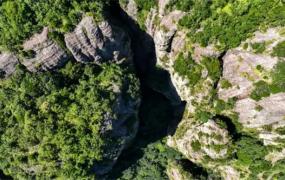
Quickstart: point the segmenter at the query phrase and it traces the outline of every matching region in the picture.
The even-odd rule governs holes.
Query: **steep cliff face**
[[[211,170],[226,179],[238,179],[242,177],[249,177],[253,170],[244,171],[245,166],[240,166],[233,157],[233,151],[239,151],[236,145],[243,141],[244,136],[234,137],[235,130],[230,128],[229,124],[220,126],[220,122],[225,120],[219,116],[230,118],[239,133],[249,134],[255,138],[262,141],[262,148],[266,150],[269,146],[279,154],[276,161],[269,152],[267,158],[274,162],[280,161],[284,155],[283,151],[284,127],[284,84],[280,82],[284,80],[284,57],[278,56],[275,52],[284,41],[284,28],[280,27],[268,29],[262,32],[258,31],[254,33],[252,37],[242,42],[240,46],[225,51],[221,50],[219,42],[204,47],[191,41],[187,36],[191,36],[189,29],[183,28],[178,25],[180,19],[186,16],[184,12],[167,8],[167,1],[159,1],[158,6],[151,9],[145,22],[146,30],[154,39],[157,59],[157,64],[169,72],[173,83],[181,99],[187,102],[183,118],[173,136],[169,136],[168,145],[175,148],[191,161]],[[169,169],[169,174],[172,179],[184,179],[177,169]],[[264,169],[259,171],[259,176],[271,172]],[[279,165],[272,165],[272,169],[278,169]],[[262,157],[262,164],[269,162]]]

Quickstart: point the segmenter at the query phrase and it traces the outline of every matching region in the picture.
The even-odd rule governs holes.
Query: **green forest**
[[[176,179],[180,180],[197,179],[246,179],[285,179],[285,130],[284,126],[285,114],[283,110],[285,86],[285,0],[170,0],[162,7],[166,1],[150,0],[0,0],[0,179],[38,180],[45,179],[151,180]],[[60,46],[68,58],[64,66],[46,71],[30,72],[23,62],[31,54],[23,50],[23,43],[35,34],[41,32],[44,27],[49,27],[48,39],[55,44]],[[224,77],[226,67],[225,56],[233,50],[237,53],[246,53],[253,61],[264,60],[255,67],[246,67],[256,74],[244,84],[242,77],[235,78],[234,84]],[[83,28],[81,34],[71,38],[72,47],[67,47],[64,35],[75,30],[76,26],[86,16],[92,16],[96,23],[106,20],[110,24],[109,37],[105,37],[99,25],[90,32]],[[86,57],[105,54],[113,54],[119,60],[107,59],[102,64],[77,62],[75,56]],[[259,42],[249,42],[256,32],[264,33],[270,28],[276,29],[277,39]],[[218,134],[197,133],[198,140],[195,133],[211,120],[223,131],[222,135]],[[236,109],[238,100],[249,100],[254,108],[247,114],[238,113]],[[120,56],[117,39],[124,41],[124,45],[130,48],[130,58]],[[276,103],[276,109],[264,107],[261,101],[273,95],[281,95],[269,105]],[[227,96],[234,87],[238,89],[226,100],[218,94],[229,89]],[[218,54],[213,55],[203,48],[213,45]],[[238,65],[231,71],[239,71],[243,60],[240,55]],[[222,153],[224,145],[227,149],[222,158],[215,157],[215,153]],[[266,60],[274,60],[271,67],[265,70]],[[16,58],[15,72],[11,58],[6,58],[7,54]],[[259,127],[263,119],[275,121]],[[249,91],[248,95],[234,94],[245,89]],[[229,138],[226,145],[218,144],[223,141],[223,135]],[[162,24],[166,21],[176,27],[167,28]],[[183,14],[182,19],[172,21],[179,13]],[[199,46],[202,52],[201,59],[195,48]],[[49,54],[38,45],[38,51]],[[247,122],[241,122],[240,116],[247,118]],[[5,70],[13,71],[7,78]],[[258,122],[251,127],[251,119]],[[55,47],[51,46],[49,51],[55,51]],[[251,83],[252,87],[241,87]],[[210,132],[212,127],[204,128]],[[133,112],[129,118],[128,112]]]
[[[112,88],[115,83],[125,95],[126,100],[132,100],[138,96],[138,82],[134,75],[130,74],[128,68],[122,68],[117,65],[104,65],[100,67],[92,65],[84,65],[70,62],[58,72],[55,73],[49,72],[41,74],[32,74],[20,66],[16,72],[12,77],[0,82],[0,119],[1,123],[0,134],[1,143],[0,146],[0,168],[6,174],[10,174],[19,179],[35,178],[39,179],[46,178],[92,178],[92,167],[96,161],[102,161],[106,156],[106,148],[110,148],[117,139],[112,139],[105,134],[100,133],[105,114],[109,113],[112,118],[118,116],[111,109],[118,95]]]
[[[63,0],[39,0],[35,1],[31,0],[18,0],[14,1],[8,0],[2,0],[0,8],[0,49],[17,50],[21,49],[22,42],[36,32],[40,31],[45,26],[52,28],[55,32],[62,33],[67,32],[72,30],[76,24],[80,21],[83,14],[92,15],[95,19],[99,20],[103,18],[103,7],[107,5],[110,1],[102,0],[90,1],[86,0],[82,1],[76,0],[69,1]]]

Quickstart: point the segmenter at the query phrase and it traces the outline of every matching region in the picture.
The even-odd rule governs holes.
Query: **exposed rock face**
[[[256,128],[271,124],[275,124],[278,126],[285,126],[285,120],[284,122],[285,112],[285,93],[278,93],[265,98],[259,101],[255,101],[249,98],[243,99],[237,102],[235,109],[235,111],[239,113],[239,120],[245,127],[250,128]]]
[[[213,45],[210,45],[206,47],[201,47],[200,45],[196,44],[193,46],[194,50],[192,57],[196,62],[200,62],[201,61],[203,57],[213,57],[218,58],[221,54],[221,52],[216,49]]]
[[[254,83],[264,78],[264,74],[262,72],[258,71],[257,66],[261,66],[263,68],[267,71],[270,71],[278,61],[278,58],[260,54],[254,54],[253,52],[249,52],[235,49],[227,52],[223,59],[224,64],[223,65],[223,78],[229,81],[232,85],[232,87],[225,89],[220,88],[218,93],[220,99],[226,100],[229,98],[236,97],[239,99],[247,98],[252,91],[254,87]]]
[[[127,59],[131,58],[130,43],[129,38],[126,33],[119,28],[111,26],[108,21],[104,21],[99,24],[95,23],[93,18],[89,16],[83,18],[81,22],[77,26],[74,32],[65,35],[65,41],[68,48],[72,53],[76,60],[83,63],[91,63],[100,64],[107,61],[111,61],[118,62],[125,58]]]
[[[160,22],[159,28],[157,28],[155,33],[154,34],[155,48],[156,46],[156,52],[158,59],[162,58],[171,52],[171,47],[172,41],[177,30],[177,24],[180,19],[185,15],[183,12],[176,10],[178,11],[174,11],[163,17]]]
[[[22,64],[26,66],[29,70],[33,72],[50,70],[63,65],[68,59],[68,57],[64,50],[57,44],[55,42],[48,38],[48,28],[44,28],[41,34],[36,34],[30,39],[23,44],[24,50],[27,51],[32,51],[34,55],[30,58],[24,58]]]
[[[179,126],[175,135],[172,140],[169,141],[169,145],[176,148],[189,159],[194,162],[199,163],[203,161],[206,156],[211,158],[212,160],[223,159],[227,157],[228,151],[227,146],[230,145],[230,138],[228,134],[227,130],[220,128],[214,121],[210,120],[207,123],[195,125],[190,125],[185,121],[181,124]],[[191,121],[187,122],[191,124]]]
[[[170,162],[168,165],[167,170],[167,174],[170,180],[185,180],[194,179],[191,173],[184,170],[182,166],[177,162]]]
[[[120,5],[124,10],[127,14],[135,20],[137,20],[137,18],[138,8],[136,3],[135,0],[126,0],[120,1],[122,0],[118,1],[120,2]]]
[[[281,135],[273,131],[275,129],[279,127],[284,127],[285,125],[284,116],[285,118],[285,93],[278,93],[262,99],[263,100],[257,101],[248,98],[237,101],[234,111],[239,114],[239,122],[245,127],[254,129],[261,134],[259,134],[259,139],[263,139],[265,145],[277,145],[280,143],[276,142],[281,139],[285,139],[285,135]],[[266,127],[271,127],[271,130],[266,130]]]
[[[260,80],[264,80],[264,76],[267,76],[266,72],[259,71],[257,67],[261,68],[268,72],[268,71],[272,70],[274,66],[281,58],[271,56],[272,51],[275,46],[280,42],[284,41],[285,37],[279,33],[280,29],[278,28],[271,28],[264,32],[256,32],[252,38],[248,39],[244,42],[238,47],[227,52],[227,53],[223,58],[223,78],[229,81],[233,86],[224,90],[220,85],[218,94],[220,99],[226,100],[233,97],[237,97],[239,99],[247,98],[252,91],[254,87],[254,83]],[[265,43],[266,49],[262,52],[256,52],[251,45],[256,43]]]
[[[272,94],[268,97],[265,97],[258,101],[251,99],[250,95],[255,88],[255,83],[261,80],[270,83],[271,79],[270,72],[274,70],[275,65],[280,61],[285,60],[279,57],[274,57],[271,55],[274,47],[280,42],[284,40],[284,36],[280,36],[279,28],[272,29],[272,28],[263,33],[257,31],[254,36],[241,44],[241,46],[227,52],[223,59],[223,79],[227,80],[231,85],[226,88],[221,88],[221,82],[218,86],[218,92],[219,98],[226,101],[230,98],[236,97],[237,101],[233,112],[237,112],[239,116],[238,120],[244,128],[250,129],[255,131],[260,139],[262,139],[265,145],[278,145],[280,140],[285,139],[283,135],[273,131],[277,128],[285,126],[284,118],[285,116],[285,93]],[[257,43],[265,43],[265,48],[263,52],[255,52],[255,49],[251,45]]]
[[[108,148],[106,154],[106,158],[103,163],[100,163],[93,168],[96,174],[102,175],[108,173],[112,168],[117,161],[117,160],[124,149],[127,148],[136,135],[138,128],[139,124],[138,117],[138,109],[140,102],[140,98],[138,97],[133,100],[128,100],[119,95],[114,105],[114,109],[113,110],[118,118],[115,118],[108,114],[105,115],[105,119],[103,127],[101,129],[101,134],[106,134],[112,138],[116,139],[119,143],[113,148]],[[122,94],[122,92],[118,93]]]
[[[16,65],[18,64],[18,60],[16,56],[10,53],[4,53],[0,54],[0,78],[5,77],[7,77],[11,75],[16,69]]]

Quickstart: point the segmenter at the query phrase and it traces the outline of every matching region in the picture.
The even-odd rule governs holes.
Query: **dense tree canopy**
[[[284,1],[276,0],[259,0],[249,1],[243,0],[239,1],[233,0],[215,0],[211,1],[207,0],[171,0],[169,7],[172,8],[177,8],[184,11],[189,12],[180,22],[180,25],[190,30],[189,37],[192,41],[200,43],[205,46],[212,43],[219,44],[219,49],[226,49],[235,47],[239,45],[241,41],[245,40],[247,38],[254,32],[259,29],[263,29],[267,27],[277,26],[285,24],[285,6]]]
[[[94,163],[100,161],[108,151],[104,150],[106,146],[110,147],[116,144],[114,139],[106,136],[101,132],[102,126],[106,116],[116,118],[117,112],[113,110],[113,105],[122,91],[125,100],[133,100],[137,97],[138,88],[136,78],[126,68],[122,68],[117,65],[104,65],[101,67],[90,65],[85,65],[69,63],[64,68],[58,72],[50,72],[39,74],[33,74],[20,67],[10,79],[0,81],[0,169],[4,170],[4,173],[12,175],[18,179],[24,179],[33,177],[42,178],[52,178],[57,177],[66,178],[91,178],[91,170]]]
[[[35,1],[31,0],[20,0],[14,1],[6,0],[2,0],[0,3],[0,47],[7,49],[19,49],[22,42],[24,40],[30,36],[35,32],[39,31],[43,26],[47,26],[53,28],[53,30],[60,32],[66,32],[70,30],[81,18],[83,14],[88,13],[89,15],[93,15],[95,19],[102,19],[102,10],[105,5],[109,3],[109,0],[98,0],[94,1],[82,0],[75,0],[71,1],[61,0],[39,0]]]

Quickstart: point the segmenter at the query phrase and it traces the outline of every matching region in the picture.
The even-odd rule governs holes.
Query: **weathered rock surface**
[[[203,47],[198,44],[194,44],[193,47],[194,51],[192,57],[196,62],[200,62],[201,61],[203,57],[213,57],[217,58],[221,55],[221,51],[217,50],[213,45],[208,45],[207,47]]]
[[[81,22],[77,26],[74,31],[65,35],[65,39],[66,45],[73,55],[77,61],[84,63],[91,63],[100,64],[104,62],[111,61],[118,62],[122,60],[131,58],[130,42],[129,38],[125,32],[121,29],[117,27],[112,26],[108,21],[103,21],[97,25],[92,17],[88,16],[83,18]]]
[[[198,164],[202,164],[203,166],[211,169],[215,172],[221,174],[224,178],[231,177],[227,172],[227,170],[232,167],[223,168],[221,167],[217,168],[219,163],[216,163],[216,161],[226,159],[231,153],[229,149],[231,145],[231,139],[229,135],[227,130],[222,128],[212,120],[210,120],[206,123],[202,123],[198,124],[197,123],[193,123],[194,121],[190,119],[188,121],[184,118],[182,122],[180,123],[176,132],[174,136],[168,138],[167,144],[171,147],[175,148],[191,161]],[[234,168],[230,169],[235,172]]]
[[[158,59],[162,58],[171,52],[171,47],[172,41],[177,30],[177,24],[180,19],[185,15],[183,12],[176,10],[163,17],[162,18],[159,25],[159,28],[157,28],[154,34],[154,39],[156,50],[156,52]]]
[[[104,162],[97,164],[94,168],[94,170],[97,174],[102,175],[108,173],[112,168],[117,161],[123,150],[128,147],[131,142],[135,137],[139,126],[138,113],[138,108],[140,103],[140,99],[138,96],[136,99],[130,100],[124,99],[121,92],[116,92],[120,94],[115,102],[113,110],[117,117],[118,118],[114,118],[111,114],[107,114],[104,116],[105,120],[102,128],[101,129],[101,134],[106,134],[112,138],[118,140],[118,144],[112,148],[108,148],[105,154],[106,156]]]
[[[249,98],[244,99],[237,102],[235,109],[235,111],[239,113],[239,122],[241,122],[242,123],[244,127],[252,128],[256,128],[261,127],[266,125],[275,124],[278,126],[285,126],[285,93],[278,93],[265,98],[259,101],[255,101]]]
[[[231,83],[232,87],[225,89],[219,88],[218,94],[220,99],[226,100],[233,97],[237,97],[239,99],[247,98],[254,88],[254,83],[264,78],[264,74],[262,72],[258,71],[257,66],[261,66],[263,68],[267,71],[270,71],[278,61],[279,58],[266,55],[258,54],[241,50],[236,49],[227,52],[223,59],[223,78]]]
[[[60,46],[50,39],[48,37],[48,32],[49,32],[48,28],[44,28],[41,34],[36,34],[30,39],[26,41],[23,45],[24,50],[27,51],[32,51],[33,55],[33,57],[29,58],[24,58],[22,64],[26,66],[28,70],[32,71],[33,72],[50,70],[63,65],[68,59],[68,57],[66,53]]]
[[[120,3],[120,5],[129,16],[135,20],[137,20],[138,8],[136,3],[135,0],[122,0],[124,1],[119,1]]]
[[[206,156],[214,160],[227,158],[228,151],[227,147],[231,142],[229,135],[226,129],[220,128],[214,121],[210,120],[206,123],[194,125],[188,124],[186,123],[192,123],[184,121],[179,126],[176,133],[173,138],[168,141],[168,145],[176,148],[189,159],[194,162],[201,163]]]
[[[254,83],[260,80],[264,80],[266,73],[273,69],[274,66],[281,58],[271,56],[272,51],[275,46],[280,42],[285,41],[285,36],[282,36],[279,32],[281,28],[271,28],[264,32],[256,32],[253,37],[248,39],[235,49],[229,50],[223,58],[223,78],[231,83],[232,87],[223,90],[219,84],[218,94],[220,99],[227,100],[232,97],[236,97],[239,99],[247,98],[252,91],[254,87]],[[265,50],[261,53],[257,53],[251,45],[257,43],[265,43]],[[259,69],[264,69],[265,72],[258,70],[257,66],[259,66]],[[243,46],[247,45],[246,48]]]
[[[167,172],[166,172],[170,180],[185,180],[194,179],[191,173],[184,170],[182,166],[177,162],[169,162],[167,168]]]
[[[18,64],[18,60],[16,56],[10,53],[3,53],[1,54],[0,55],[0,78],[2,78],[10,76],[16,69],[16,65]]]

